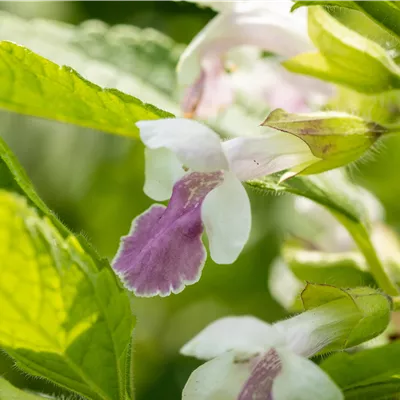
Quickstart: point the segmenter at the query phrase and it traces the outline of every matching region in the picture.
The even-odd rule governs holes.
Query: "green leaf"
[[[86,80],[70,67],[62,67],[36,54],[25,48],[12,43],[2,41],[0,45],[0,107],[21,113],[75,124],[112,133],[130,137],[138,137],[138,130],[135,121],[172,117],[173,115],[163,111],[134,97],[125,94],[115,89],[104,89]]]
[[[310,37],[320,52],[315,54],[310,53],[302,54],[284,62],[284,66],[291,71],[305,74],[347,86],[361,92],[368,93],[378,93],[394,89],[400,88],[400,69],[381,46],[344,26],[321,7],[309,7],[309,33]]]
[[[358,191],[357,187],[351,184],[346,176],[338,170],[327,173],[306,177],[294,177],[283,182],[279,182],[279,176],[269,176],[262,179],[251,180],[247,182],[250,186],[255,188],[264,192],[281,193],[290,193],[308,198],[325,207],[344,225],[351,235],[363,254],[368,266],[370,272],[379,286],[388,294],[395,295],[399,292],[399,290],[380,259],[370,237],[368,215],[367,210],[363,207],[362,193]]]
[[[25,392],[17,388],[12,385],[7,381],[4,378],[0,377],[0,400],[36,400],[43,399],[43,397]]]
[[[303,6],[316,6],[318,5],[327,7],[331,7],[331,6],[351,9],[363,12],[368,17],[379,25],[395,37],[400,37],[400,27],[399,23],[400,17],[400,9],[397,1],[296,1],[292,8],[292,11]]]
[[[283,248],[282,255],[284,260],[294,274],[297,278],[304,281],[315,282],[343,287],[351,287],[373,285],[377,285],[369,272],[362,255],[356,252],[334,253],[329,253],[301,248],[295,245],[286,244]]]
[[[320,0],[320,1],[316,0],[314,1],[296,1],[294,5],[292,6],[291,10],[292,12],[297,9],[304,6],[315,6],[319,5],[324,6],[334,6],[347,8],[352,9],[357,9],[357,7],[354,3],[356,2],[352,1],[331,1],[327,0],[327,1]]]
[[[308,283],[306,287],[301,294],[302,303],[306,311],[329,304],[333,310],[341,310],[343,314],[343,318],[340,324],[341,333],[336,341],[324,351],[342,349],[355,346],[376,337],[386,329],[390,321],[391,303],[388,297],[376,290],[368,287],[362,287],[347,289],[338,288],[330,285],[314,284]],[[330,329],[329,325],[326,329]]]
[[[340,387],[343,390],[346,400],[352,400],[361,399],[366,400],[397,399],[400,392],[400,342],[396,342],[377,348],[364,350],[358,353],[353,354],[343,353],[337,353],[321,363],[320,367],[325,370]]]
[[[0,194],[0,218],[2,222],[0,229],[0,256],[2,263],[0,282],[0,292],[2,308],[2,323],[0,327],[0,346],[16,360],[18,367],[33,375],[46,378],[63,387],[94,400],[113,400],[129,398],[126,391],[130,384],[128,380],[131,336],[134,323],[127,294],[118,285],[116,278],[110,269],[104,268],[100,272],[91,257],[85,253],[74,236],[62,237],[48,218],[41,218],[36,211],[28,206],[24,198],[1,189]]]

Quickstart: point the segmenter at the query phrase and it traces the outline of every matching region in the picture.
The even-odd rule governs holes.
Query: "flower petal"
[[[275,330],[272,326],[252,316],[241,316],[239,317],[226,317],[213,322],[186,344],[183,347],[180,352],[187,356],[193,356],[200,359],[211,359],[231,350],[237,355],[248,357],[264,351],[273,345],[279,344],[280,340],[279,332]]]
[[[275,349],[271,348],[258,362],[253,369],[250,376],[243,387],[237,400],[253,400],[255,399],[278,400],[272,393],[272,388],[275,378],[282,372],[282,362],[277,351]],[[291,396],[286,399],[292,398]]]
[[[313,160],[319,161],[311,152],[307,144],[297,137],[289,134],[281,133],[272,133],[264,136],[244,137],[235,138],[222,143],[222,145],[230,166],[230,170],[242,181],[257,178],[297,166]]]
[[[191,118],[195,116],[199,118],[205,119],[214,115],[231,104],[233,101],[233,91],[230,77],[226,74],[222,60],[215,57],[203,62],[203,66],[200,75],[193,85],[189,86],[186,91],[182,102],[181,107],[185,117]]]
[[[291,57],[303,52],[310,51],[313,47],[307,33],[306,18],[302,12],[290,13],[284,12],[279,4],[271,5],[267,7],[263,6],[263,2],[238,2],[237,6],[218,15],[195,37],[183,53],[179,61],[177,68],[179,82],[184,85],[193,84],[200,74],[203,59],[211,57],[220,58],[232,48],[244,45],[250,45],[286,57]],[[287,8],[289,1],[282,7]]]
[[[153,206],[146,212],[134,220],[129,234],[122,238],[120,248],[113,262],[113,268],[123,281],[128,289],[133,290],[137,296],[150,296],[159,295],[164,296],[182,291],[185,285],[197,282],[206,258],[206,253],[201,240],[203,229],[201,218],[201,205],[205,196],[222,181],[222,173],[192,173],[187,175],[175,184],[170,202],[167,208],[160,205]]]
[[[177,158],[173,152],[165,148],[153,149],[145,148],[145,178],[144,191],[146,195],[155,200],[162,201],[169,199],[171,197],[173,186],[185,173],[181,163]]]
[[[193,120],[178,118],[174,119],[163,119],[147,121],[141,121],[136,124],[140,130],[140,135],[143,142],[148,148],[153,149],[165,148],[171,150],[185,166],[195,171],[202,172],[212,172],[228,168],[227,161],[222,150],[220,138],[216,133],[205,125]]]
[[[284,400],[288,399],[305,400],[343,400],[343,395],[341,391],[328,375],[313,362],[288,351],[280,350],[278,352],[282,365],[281,373],[276,377],[273,383],[272,391],[274,400]]]
[[[275,400],[285,400],[289,399],[298,400],[342,400],[343,396],[340,390],[327,374],[326,374],[316,365],[307,359],[285,350],[279,349],[270,349],[259,361],[254,368],[244,386],[237,400],[252,400],[256,399]]]
[[[243,186],[233,173],[225,170],[223,183],[208,194],[205,199],[202,206],[202,220],[204,224],[209,242],[210,254],[212,258],[216,263],[223,264],[229,264],[234,262],[242,250],[248,239],[251,228],[251,211],[249,198]]]
[[[207,362],[198,368],[192,373],[183,390],[182,400],[232,400],[236,399],[240,391],[241,387],[246,380],[250,372],[250,362],[235,362],[234,353],[228,352],[212,360]]]

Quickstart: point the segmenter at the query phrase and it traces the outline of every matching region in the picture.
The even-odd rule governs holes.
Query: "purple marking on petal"
[[[246,382],[237,400],[273,400],[272,389],[274,379],[278,376],[282,369],[282,364],[278,353],[272,348],[260,359],[253,369],[250,376]]]
[[[183,289],[185,285],[196,282],[199,278],[206,257],[206,253],[201,238],[203,231],[203,226],[201,218],[201,205],[206,195],[223,181],[223,172],[207,173],[200,173],[194,172],[185,176],[174,185],[173,193],[168,206],[155,205],[134,220],[129,234],[122,238],[120,247],[113,263],[113,268],[128,288],[134,291],[136,295],[141,296],[168,295],[172,292],[177,293]]]

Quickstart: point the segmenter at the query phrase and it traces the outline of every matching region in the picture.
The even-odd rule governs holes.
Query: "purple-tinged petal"
[[[278,353],[275,349],[271,348],[258,362],[255,366],[250,376],[244,385],[242,390],[237,400],[273,400],[272,393],[272,388],[274,380],[282,372],[282,363]]]
[[[165,296],[182,291],[185,285],[197,282],[206,258],[206,253],[201,238],[203,231],[203,226],[201,218],[201,205],[206,195],[224,181],[222,172],[208,173],[199,173],[195,172],[185,176],[174,185],[173,193],[168,206],[155,205],[134,220],[129,234],[122,238],[119,250],[113,262],[113,268],[124,282],[126,287],[139,296],[153,296],[158,295]]]
[[[181,106],[183,112],[186,118],[192,118],[195,116],[202,119],[206,119],[214,116],[233,102],[233,91],[230,76],[226,74],[222,60],[218,58],[211,58],[202,62],[202,69],[198,79],[190,86],[186,90]]]

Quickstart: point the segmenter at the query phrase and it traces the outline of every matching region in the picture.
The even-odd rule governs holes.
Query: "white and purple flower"
[[[279,63],[282,58],[286,59],[314,49],[307,33],[307,19],[305,10],[300,9],[290,14],[291,1],[281,1],[277,2],[246,0],[248,1],[214,2],[198,2],[215,8],[219,13],[192,41],[181,56],[177,69],[179,84],[186,88],[182,105],[182,109],[186,116],[204,119],[214,116],[233,102],[235,92],[239,90],[264,101],[272,108],[282,107],[291,112],[307,112],[312,103],[322,103],[333,94],[332,86],[317,80],[288,72]],[[247,59],[247,67],[230,74],[226,72],[227,59],[232,58],[232,48],[242,52],[243,58]],[[264,59],[260,56],[262,50],[275,55]]]
[[[346,308],[342,311],[338,307],[335,311],[331,305],[327,304],[310,311],[306,312],[286,320],[270,325],[254,317],[248,316],[222,318],[209,325],[181,349],[182,355],[191,356],[208,361],[192,373],[183,391],[183,400],[245,400],[264,399],[285,400],[289,399],[306,400],[342,400],[343,396],[340,390],[327,374],[307,358],[315,354],[343,335],[342,323],[353,312]]]
[[[178,118],[139,122],[140,136],[146,147],[145,178],[144,192],[150,197],[158,201],[170,199],[168,206],[155,205],[134,220],[129,234],[122,238],[119,250],[113,262],[113,268],[127,287],[139,296],[167,295],[180,292],[186,285],[198,282],[206,257],[206,251],[201,240],[204,228],[207,235],[211,257],[217,264],[229,264],[235,261],[248,239],[251,226],[251,212],[248,195],[240,182],[319,161],[301,139],[286,133],[261,134],[257,136],[236,138],[222,142],[217,134],[206,126],[196,121]]]

